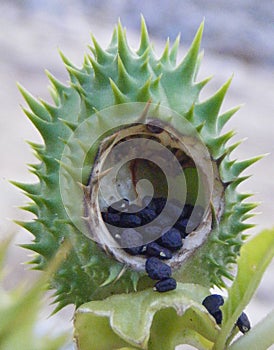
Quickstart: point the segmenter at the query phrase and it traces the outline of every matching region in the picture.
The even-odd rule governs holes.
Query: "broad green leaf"
[[[75,339],[80,350],[97,350],[129,348],[156,350],[173,350],[177,344],[186,343],[194,345],[199,349],[211,349],[219,331],[219,327],[201,304],[205,296],[209,294],[207,289],[199,285],[179,283],[176,290],[164,293],[157,293],[150,289],[136,293],[116,295],[101,301],[94,301],[84,304],[76,311],[75,320]]]
[[[251,299],[260,282],[264,272],[274,256],[274,229],[270,230],[265,230],[243,245],[238,262],[238,272],[233,284],[228,291],[228,297],[222,309],[223,313],[223,323],[222,328],[215,345],[213,349],[217,350],[221,350],[225,349],[225,345],[228,338],[234,327],[235,322]]]

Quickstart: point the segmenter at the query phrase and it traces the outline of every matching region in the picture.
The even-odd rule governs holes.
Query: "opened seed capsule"
[[[167,278],[169,279],[164,279],[160,281],[155,284],[154,289],[155,290],[159,292],[165,292],[176,289],[177,284],[176,280],[172,278]]]
[[[170,266],[169,266],[164,263],[159,259],[155,257],[151,257],[147,259],[145,266],[146,271],[151,279],[158,280],[160,280],[170,278],[172,272]]]

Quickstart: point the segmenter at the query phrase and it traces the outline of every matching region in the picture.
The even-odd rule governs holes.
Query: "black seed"
[[[165,279],[170,277],[172,272],[170,266],[169,266],[164,263],[159,259],[155,257],[151,257],[147,259],[145,266],[146,271],[151,279],[158,280],[160,280]]]
[[[105,221],[106,222],[108,214],[107,212],[101,212],[102,217],[103,221]]]
[[[143,246],[139,247],[125,248],[124,247],[124,252],[125,250],[128,254],[133,255],[133,256],[142,254],[143,250]]]
[[[170,250],[166,248],[161,246],[155,242],[150,242],[152,243],[147,244],[146,249],[146,251],[145,251],[147,255],[152,256],[158,257],[161,259],[170,259],[172,258],[172,254]]]
[[[224,304],[224,300],[222,296],[217,294],[211,294],[204,299],[202,303],[211,315],[212,315],[218,311],[219,311],[219,307],[223,305]]]
[[[142,221],[142,225],[144,225],[154,220],[157,216],[156,212],[152,209],[148,208],[145,208],[139,212],[138,215],[141,219]]]
[[[243,311],[242,313],[238,319],[236,324],[241,332],[244,333],[248,332],[249,331],[251,327],[250,322],[247,316]]]
[[[175,228],[171,228],[171,229],[164,233],[157,241],[159,244],[173,251],[178,250],[182,247],[183,243],[182,244],[182,239],[179,231]]]
[[[169,279],[164,279],[160,281],[155,284],[154,289],[158,291],[159,292],[165,292],[176,289],[177,284],[175,279],[171,278],[167,278]]]
[[[181,238],[185,238],[187,236],[186,229],[188,223],[188,219],[182,218],[180,218],[174,225],[174,227],[180,231],[181,237]]]
[[[137,255],[142,253],[143,247],[143,241],[142,237],[137,231],[132,228],[128,228],[128,229],[123,230],[120,236],[120,237],[116,239],[119,240],[121,247],[125,247],[123,249],[128,253],[132,255]]]
[[[155,122],[153,122],[146,124],[146,127],[149,132],[156,134],[162,133],[165,130],[162,127],[157,125],[158,124],[156,120]]]
[[[155,207],[156,214],[159,215],[165,206],[166,204],[166,199],[162,197],[157,197],[159,198],[153,198],[153,203]]]
[[[216,322],[219,326],[222,322],[222,312],[220,309],[215,312],[211,314],[215,319]]]
[[[120,221],[120,225],[121,227],[132,228],[140,226],[142,223],[142,221],[140,217],[139,217],[135,214],[122,213],[121,216]]]
[[[115,226],[119,226],[120,224],[120,215],[115,213],[111,213],[107,212],[109,213],[102,212],[102,216],[104,221],[109,224]]]
[[[127,211],[128,205],[129,207],[129,203],[128,199],[124,198],[116,202],[111,204],[112,205],[108,207],[108,212],[110,213],[114,213],[123,212]]]
[[[111,206],[110,205],[107,209],[108,213],[115,214],[119,214],[120,212],[120,211],[115,209]]]
[[[193,206],[189,204],[186,204],[183,208],[179,217],[179,218],[174,225],[181,233],[182,238],[184,238],[188,235],[187,234],[191,232],[189,229],[187,233],[187,231],[186,228],[188,224],[188,221],[191,215],[193,208]]]

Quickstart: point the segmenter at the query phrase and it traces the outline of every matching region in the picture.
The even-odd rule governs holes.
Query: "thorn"
[[[203,21],[198,29],[198,30],[192,43],[190,48],[180,64],[179,64],[175,70],[179,74],[184,76],[184,80],[188,80],[189,82],[193,82],[194,79],[197,74],[197,62],[199,54],[200,45],[202,37],[204,25]]]
[[[107,76],[105,75],[104,68],[100,63],[95,60],[90,56],[88,56],[88,60],[89,60],[92,66],[94,73],[95,77],[98,81],[103,83],[103,82],[107,81]]]
[[[45,73],[50,81],[52,85],[56,90],[59,96],[61,97],[63,92],[69,88],[64,85],[58,80],[47,70],[45,70]]]
[[[180,40],[181,34],[179,33],[170,51],[169,59],[172,64],[175,65],[176,65],[178,49],[180,44]]]
[[[139,89],[137,96],[137,100],[141,102],[144,102],[150,99],[150,90],[152,78],[151,75],[146,81],[143,86]]]
[[[103,64],[104,64],[110,59],[112,59],[112,55],[111,55],[104,50],[102,48],[99,44],[94,36],[95,35],[91,35],[92,43],[93,41],[94,48],[90,47],[91,51],[92,51],[96,58],[98,63]]]
[[[169,37],[166,42],[166,44],[162,55],[160,59],[160,62],[164,63],[162,64],[167,64],[169,61],[169,43],[170,45]]]
[[[147,102],[145,107],[141,115],[137,121],[138,122],[143,123],[141,124],[146,124],[146,118],[152,102],[152,101],[151,97]]]
[[[142,14],[141,15],[141,36],[139,48],[137,51],[137,53],[139,56],[143,55],[145,51],[149,48],[150,48],[150,42],[147,28],[145,20]]]
[[[58,120],[59,120],[67,126],[73,131],[75,131],[77,128],[78,126],[79,125],[73,122],[71,122],[62,118],[58,118]]]
[[[59,54],[62,60],[66,66],[66,67],[70,67],[76,70],[78,70],[78,69],[65,55],[59,48],[58,50]]]
[[[24,99],[35,116],[37,118],[44,121],[45,122],[50,122],[51,120],[51,118],[48,112],[44,106],[31,94],[21,85],[18,83],[17,82],[17,86]],[[27,109],[23,108],[24,111],[27,111],[25,110]]]
[[[225,125],[231,118],[243,105],[239,105],[235,107],[220,115],[217,120],[217,128],[219,132],[220,132]]]
[[[90,221],[90,220],[89,216],[81,216],[81,218],[84,222],[89,223]]]
[[[109,78],[110,83],[114,97],[116,104],[122,104],[128,102],[130,102],[129,101],[128,97],[124,94],[123,93],[111,78]]]
[[[84,193],[85,196],[88,196],[90,193],[91,188],[90,185],[87,186],[83,184],[82,183],[77,181],[77,184]]]
[[[105,170],[98,175],[97,175],[92,179],[91,184],[93,185],[98,182],[110,172],[113,168],[112,166],[111,168],[110,168],[106,170]]]

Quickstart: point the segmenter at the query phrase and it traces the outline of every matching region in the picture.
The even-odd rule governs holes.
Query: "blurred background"
[[[7,283],[7,287],[12,288],[23,278],[32,278],[36,274],[23,264],[28,258],[28,253],[17,245],[31,239],[29,234],[19,229],[11,220],[26,220],[31,217],[17,208],[28,200],[15,188],[10,184],[9,180],[28,182],[37,181],[27,170],[26,163],[37,162],[25,140],[40,142],[40,136],[24,115],[20,107],[25,104],[16,87],[17,81],[37,97],[50,100],[48,89],[49,83],[43,70],[48,70],[63,82],[68,82],[68,76],[58,55],[59,48],[75,63],[80,66],[92,33],[104,47],[108,44],[114,27],[119,17],[127,30],[130,45],[137,49],[139,39],[140,13],[144,15],[156,52],[160,53],[168,36],[172,41],[181,32],[182,57],[190,44],[201,21],[205,18],[205,29],[202,44],[205,54],[200,73],[199,78],[213,74],[214,78],[203,91],[202,99],[211,94],[234,73],[233,81],[224,105],[224,109],[244,103],[243,107],[230,122],[228,128],[236,129],[237,133],[234,139],[248,138],[235,152],[235,158],[247,158],[255,155],[269,153],[263,160],[253,166],[246,174],[254,174],[242,187],[243,191],[255,192],[254,200],[262,202],[257,211],[262,212],[251,221],[258,225],[248,233],[253,234],[261,229],[274,226],[273,200],[274,196],[274,121],[274,8],[273,0],[226,1],[222,0],[205,1],[199,0],[150,0],[145,2],[132,0],[6,0],[0,0],[0,105],[0,156],[1,166],[0,189],[0,236],[18,232],[8,258],[9,270],[13,271],[12,277]],[[265,276],[262,284],[247,311],[253,324],[257,322],[274,307],[274,281],[273,276],[274,268],[273,264]],[[50,312],[47,307],[41,316],[39,332],[53,327],[58,331],[71,328],[72,307],[68,307],[61,313],[51,318],[47,318]]]

